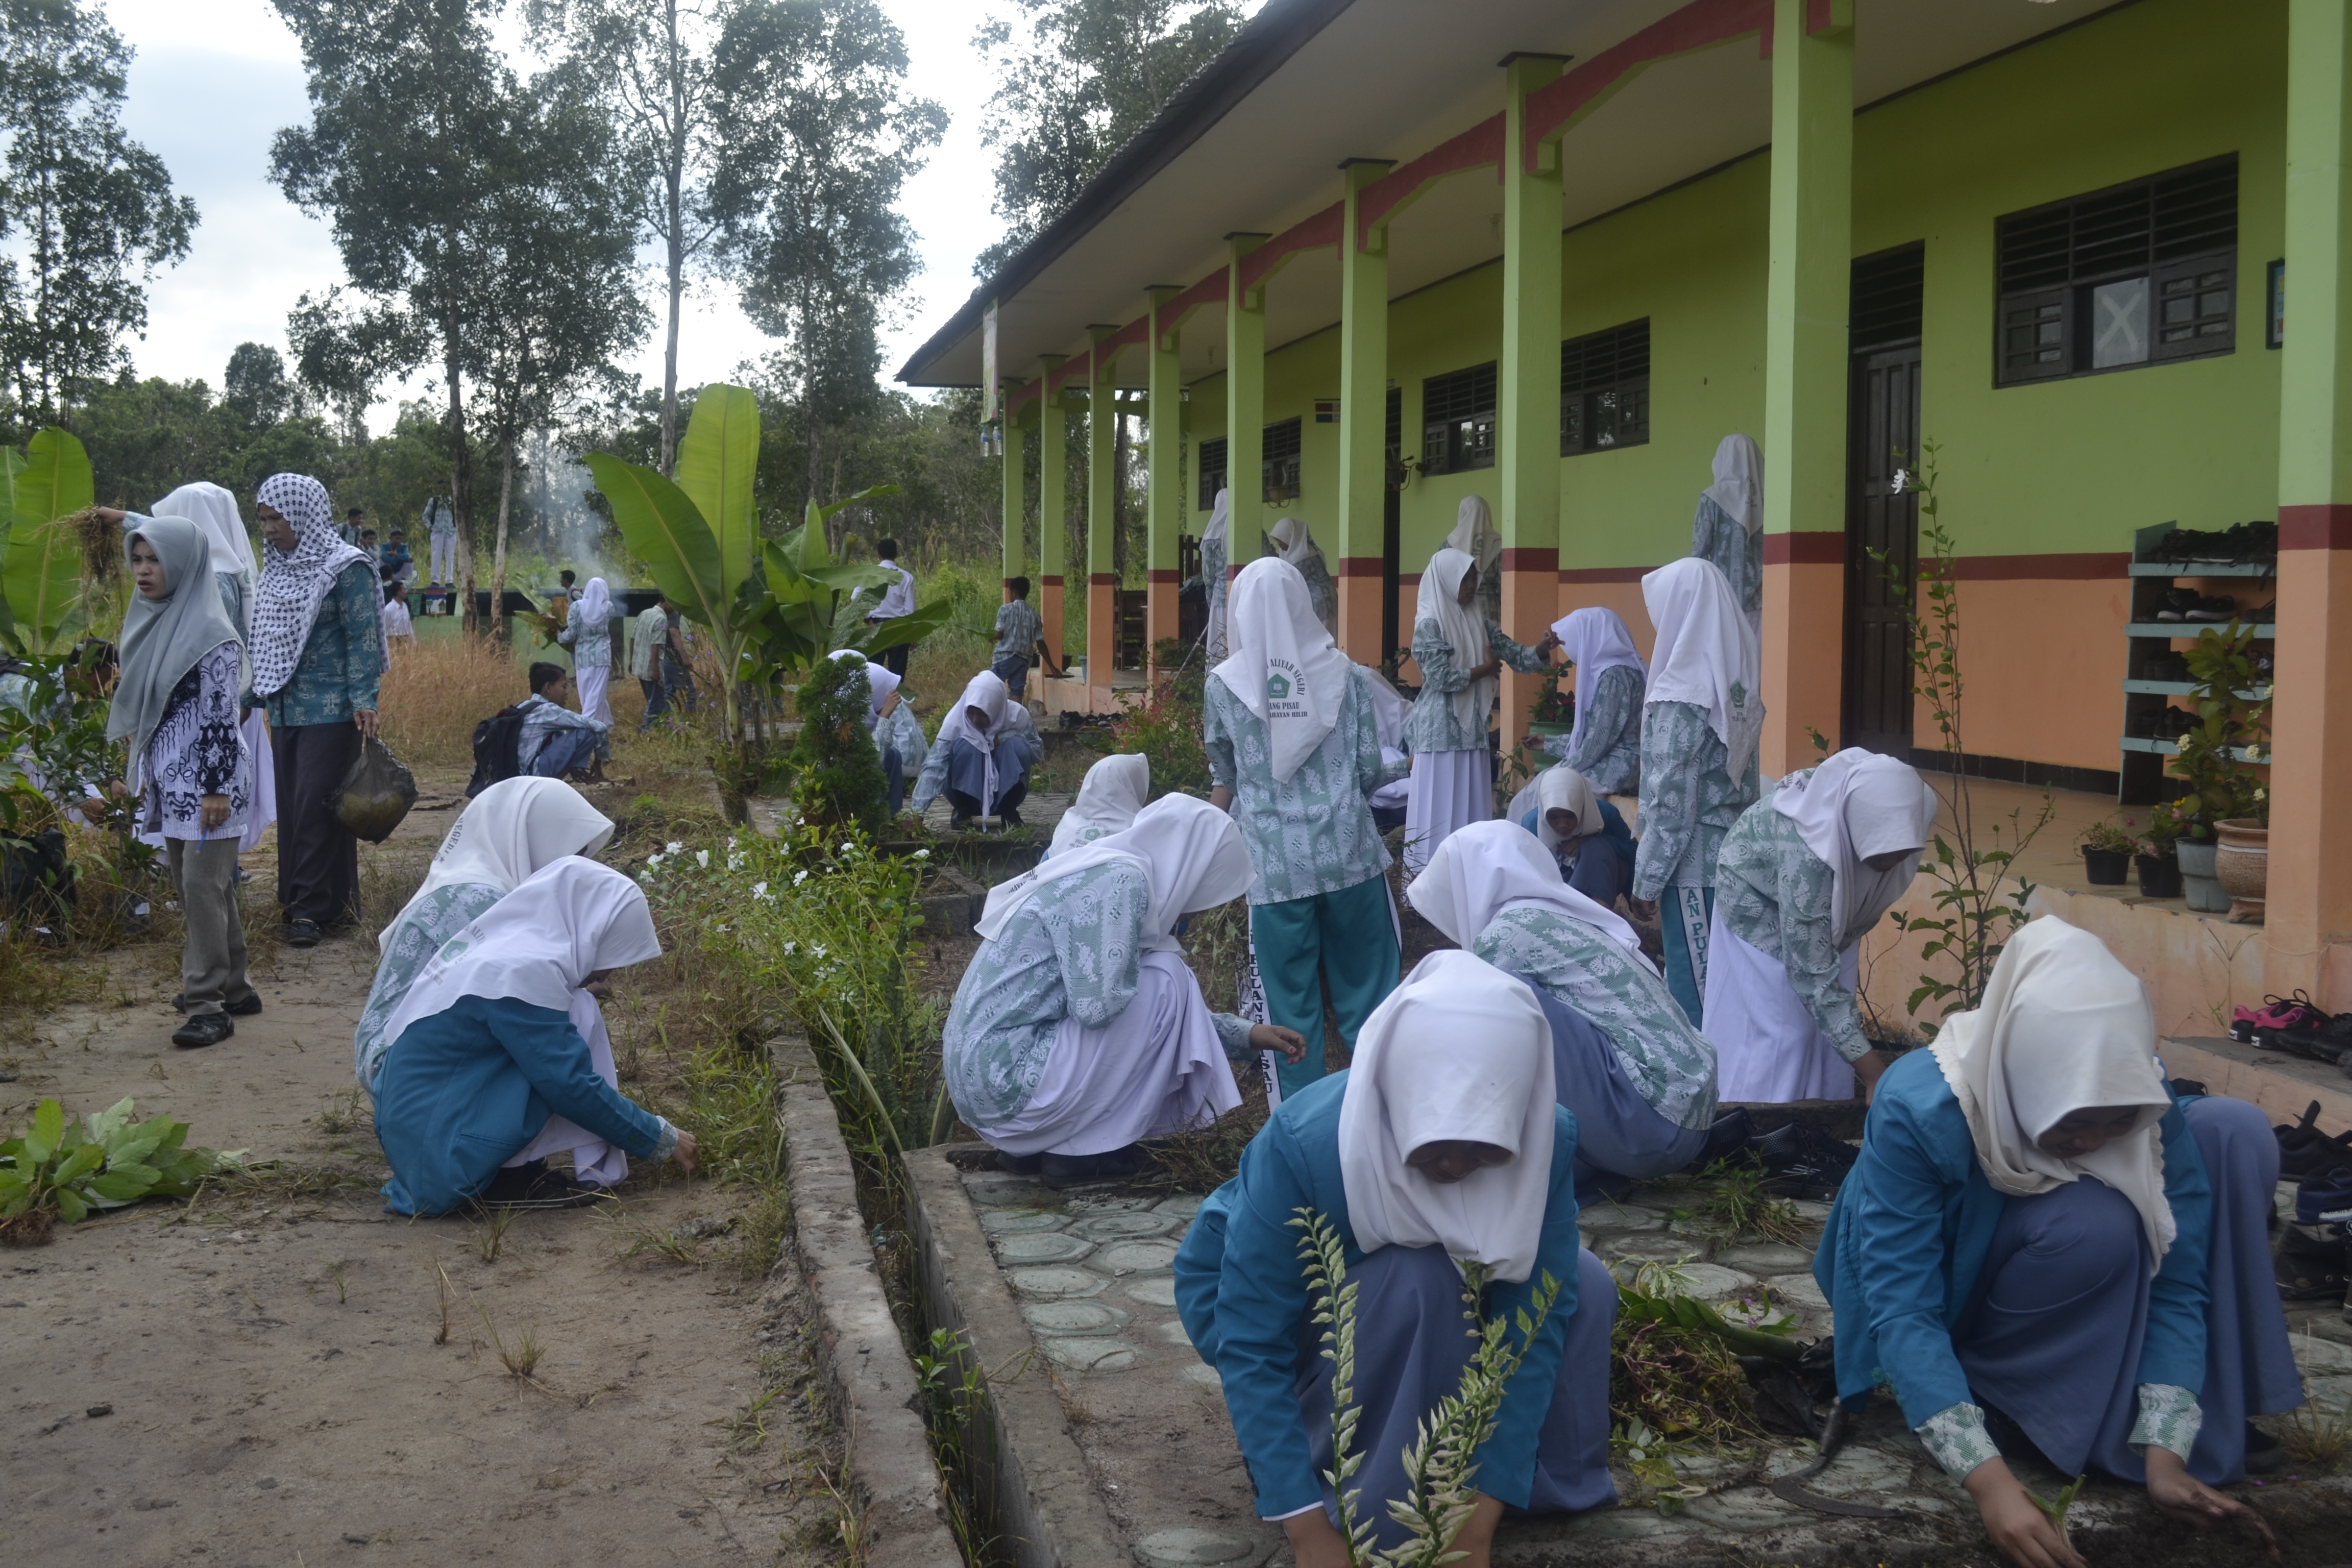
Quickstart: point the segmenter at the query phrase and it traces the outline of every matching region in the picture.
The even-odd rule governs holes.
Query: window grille
[[[1495,459],[1496,394],[1496,363],[1490,362],[1451,374],[1424,379],[1423,470],[1432,473],[1449,473],[1493,467]]]
[[[1647,318],[1564,342],[1561,346],[1560,453],[1571,455],[1646,443],[1649,438],[1649,322]]]
[[[1213,510],[1216,491],[1226,487],[1228,465],[1228,442],[1226,437],[1202,439],[1199,448],[1200,479],[1198,510]]]
[[[1263,501],[1271,504],[1282,504],[1297,499],[1300,493],[1302,419],[1296,417],[1263,427],[1262,448]]]

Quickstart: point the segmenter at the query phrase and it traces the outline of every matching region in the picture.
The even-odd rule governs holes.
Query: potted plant
[[[2257,784],[2252,791],[2253,813],[2247,816],[2216,822],[2215,873],[2224,890],[2231,897],[2228,919],[2234,923],[2263,923],[2265,914],[2267,860],[2267,785]],[[2267,756],[2266,747],[2248,748],[2256,755]]]
[[[2218,877],[2219,825],[2254,819],[2266,811],[2261,775],[2252,759],[2263,754],[2271,700],[2264,664],[2253,652],[2253,629],[2233,622],[2226,628],[2205,627],[2185,656],[2194,687],[2195,721],[2180,739],[2169,772],[2188,784],[2188,793],[2171,805],[2181,830],[2177,851],[2189,909],[2204,912],[2222,912],[2232,905]]]
[[[1573,729],[1575,705],[1573,688],[1564,693],[1559,688],[1560,671],[1555,668],[1544,676],[1529,722],[1529,732],[1539,735],[1566,734]]]
[[[2084,859],[2088,882],[2097,886],[2121,886],[2126,882],[2137,841],[2126,824],[2120,826],[2109,818],[2094,824],[2083,833],[2079,845]]]
[[[2151,812],[2148,831],[2136,858],[2139,889],[2143,898],[2174,898],[2182,896],[2181,872],[2175,854],[2179,824],[2170,806],[2159,805]]]

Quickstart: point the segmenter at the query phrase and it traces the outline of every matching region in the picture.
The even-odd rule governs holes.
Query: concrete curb
[[[836,1115],[805,1040],[787,1037],[770,1045],[779,1070],[779,1119],[786,1142],[793,1232],[789,1255],[810,1295],[817,1330],[817,1353],[842,1416],[850,1487],[860,1507],[867,1568],[962,1568],[963,1559],[941,1510],[942,1488],[922,1415],[919,1384],[889,1309],[857,1202],[854,1172]]]
[[[1099,1568],[1133,1560],[1097,1492],[1011,1289],[998,1268],[956,1169],[944,1148],[912,1151],[906,1158],[916,1281],[927,1327],[960,1333],[987,1384],[992,1434],[992,1489],[998,1529],[1019,1568]]]

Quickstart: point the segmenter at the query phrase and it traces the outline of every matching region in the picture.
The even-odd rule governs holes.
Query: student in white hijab
[[[1089,767],[1073,803],[1057,824],[1045,859],[1073,850],[1106,837],[1127,830],[1150,799],[1150,764],[1148,756],[1140,752],[1117,754],[1100,759]]]
[[[1857,1073],[1867,1090],[1889,1061],[1863,1034],[1857,999],[1860,943],[1910,887],[1936,822],[1937,798],[1912,767],[1893,758],[1851,748],[1781,780],[1769,798],[1748,809],[1722,842],[1706,994],[1706,1029],[1719,1048],[1724,1098],[1749,1104],[1853,1097]]]
[[[1624,920],[1561,883],[1550,856],[1521,827],[1500,821],[1471,825],[1450,837],[1407,890],[1408,901],[1455,944],[1536,988],[1552,1030],[1554,1092],[1578,1120],[1580,1191],[1660,1175],[1686,1166],[1705,1144],[1717,1103],[1715,1049],[1684,1016]]]
[[[1480,612],[1490,621],[1500,624],[1502,537],[1493,520],[1492,511],[1485,497],[1475,494],[1465,497],[1457,507],[1457,523],[1445,538],[1445,546],[1470,555],[1478,568],[1480,580],[1478,596]]]
[[[1754,439],[1737,432],[1722,438],[1713,460],[1713,483],[1703,492],[1695,514],[1691,556],[1711,562],[1724,574],[1760,641],[1760,621],[1764,503],[1761,454]]]
[[[611,624],[613,603],[608,584],[602,576],[592,576],[559,636],[559,642],[572,648],[580,713],[609,727],[614,722],[607,696],[612,665]]]
[[[1886,1383],[1933,1458],[1968,1490],[1997,1550],[2015,1563],[2080,1563],[2030,1500],[2001,1455],[2030,1444],[2067,1476],[2093,1470],[2137,1484],[2167,1519],[2201,1530],[2223,1522],[2269,1531],[2243,1505],[2211,1489],[2246,1473],[2253,1433],[2245,1417],[2291,1408],[2303,1399],[2267,1256],[2266,1223],[2279,1158],[2266,1116],[2250,1102],[2177,1094],[2165,1079],[2145,988],[2091,934],[2042,916],[2009,941],[1978,1007],[1948,1018],[1931,1047],[1906,1052],[1880,1079],[1859,1160],[1841,1191],[1813,1269],[1837,1316],[1836,1373],[1840,1396],[1856,1406]]]
[[[1207,646],[1206,659],[1212,666],[1227,657],[1227,613],[1229,590],[1231,489],[1220,488],[1215,496],[1210,521],[1201,539],[1202,566],[1208,604]]]
[[[1391,860],[1372,817],[1369,797],[1402,770],[1382,762],[1374,702],[1357,671],[1314,614],[1304,579],[1287,562],[1268,557],[1245,565],[1233,585],[1230,657],[1213,669],[1204,696],[1203,732],[1215,805],[1232,812],[1256,872],[1249,891],[1251,949],[1268,1020],[1301,1034],[1307,1044],[1304,1061],[1271,1067],[1277,1095],[1290,1094],[1323,1075],[1326,986],[1344,1049],[1399,979],[1401,947],[1385,875]]]
[[[1313,1303],[1299,1261],[1299,1214],[1318,1214],[1337,1233],[1355,1300],[1356,1473],[1346,1482],[1382,1550],[1405,1538],[1389,1505],[1410,1495],[1402,1461],[1429,1410],[1454,1390],[1475,1342],[1464,1333],[1464,1268],[1486,1270],[1486,1310],[1511,1321],[1548,1288],[1555,1291],[1477,1456],[1476,1507],[1455,1545],[1474,1565],[1486,1563],[1495,1525],[1507,1507],[1539,1514],[1600,1507],[1615,1496],[1607,1472],[1609,1333],[1617,1295],[1606,1269],[1579,1244],[1574,1177],[1580,1123],[1555,1101],[1550,1030],[1533,990],[1463,952],[1427,957],[1367,1022],[1352,1067],[1287,1099],[1244,1150],[1239,1175],[1205,1201],[1175,1262],[1177,1303],[1190,1342],[1216,1371],[1263,1520],[1280,1521],[1299,1562],[1341,1562],[1344,1550],[1329,1516],[1331,1363],[1314,1350]]]
[[[452,936],[541,869],[565,856],[593,857],[609,842],[615,826],[564,781],[525,775],[493,783],[467,805],[443,838],[415,894],[378,936],[380,963],[354,1034],[354,1076],[372,1095],[383,1055],[392,1042],[386,1027],[421,971]]]
[[[1356,675],[1371,700],[1382,763],[1396,775],[1369,797],[1376,826],[1383,835],[1404,823],[1411,786],[1407,733],[1412,705],[1380,669],[1356,662]]]
[[[141,793],[141,826],[163,837],[167,864],[185,920],[180,1005],[189,1016],[172,1037],[182,1048],[207,1047],[234,1035],[233,1016],[258,1013],[261,1004],[247,974],[247,951],[235,883],[237,847],[250,803],[252,762],[237,728],[241,642],[215,587],[208,535],[198,524],[178,516],[134,520],[122,543],[135,589],[120,636],[120,676],[109,710],[107,735],[127,743],[131,779]]]
[[[594,1201],[626,1166],[614,1153],[657,1160],[674,1155],[690,1172],[698,1156],[693,1137],[619,1094],[603,1027],[595,992],[614,972],[659,955],[660,947],[644,893],[629,877],[591,860],[567,856],[548,865],[458,931],[424,968],[385,1027],[393,1043],[377,1071],[374,1125],[394,1175],[383,1190],[390,1213],[435,1215],[471,1201],[499,1206],[570,1207]],[[545,1168],[551,1143],[572,1151],[575,1174],[567,1177]]]
[[[1601,606],[1584,606],[1552,623],[1564,661],[1575,669],[1575,709],[1570,733],[1542,738],[1542,748],[1589,779],[1595,789],[1609,795],[1633,795],[1638,785],[1642,724],[1649,670],[1633,647],[1629,629],[1617,613]]]
[[[1643,919],[1654,912],[1661,924],[1670,987],[1694,1024],[1700,1026],[1709,961],[1707,935],[1715,899],[1716,862],[1723,837],[1757,797],[1756,752],[1765,714],[1760,696],[1760,647],[1721,571],[1707,562],[1686,557],[1644,575],[1641,585],[1655,633],[1643,719],[1639,795],[1641,830],[1633,893]]]
[[[983,939],[959,986],[942,1037],[943,1074],[960,1118],[994,1148],[1004,1169],[1041,1172],[1050,1185],[1130,1175],[1142,1165],[1138,1141],[1205,1125],[1240,1104],[1232,1065],[1258,1049],[1305,1050],[1297,1034],[1209,1012],[1174,935],[1184,917],[1227,903],[1248,889],[1252,870],[1238,831],[1224,814],[1193,797],[1170,795],[1144,808],[1127,830],[1061,854],[992,889],[976,931]]]
[[[901,693],[902,677],[856,649],[835,649],[830,657],[837,661],[856,661],[863,666],[869,688],[868,731],[874,739],[885,775],[891,815],[896,817],[902,803],[906,779],[909,773],[920,774],[928,752],[920,730]]]
[[[1506,810],[1504,817],[1534,836],[1558,866],[1561,879],[1604,909],[1614,910],[1632,887],[1637,843],[1621,812],[1572,767],[1562,763],[1541,772],[1515,796]]]
[[[909,808],[919,816],[940,795],[946,794],[952,810],[952,827],[962,830],[983,817],[1000,817],[1007,828],[1023,825],[1018,807],[1026,796],[1028,773],[1044,750],[1025,706],[1011,701],[1005,683],[992,670],[975,675],[939,725],[917,783]]]
[[[1322,552],[1314,542],[1307,523],[1295,516],[1279,518],[1265,538],[1271,553],[1296,568],[1307,584],[1312,612],[1336,638],[1338,606],[1336,586]]]
[[[1480,570],[1468,553],[1447,546],[1434,552],[1418,584],[1411,649],[1423,679],[1407,730],[1412,759],[1404,857],[1408,872],[1418,870],[1446,836],[1469,822],[1492,818],[1495,763],[1488,738],[1500,668],[1505,662],[1522,673],[1538,673],[1557,639],[1549,633],[1533,648],[1517,644],[1476,608]]]

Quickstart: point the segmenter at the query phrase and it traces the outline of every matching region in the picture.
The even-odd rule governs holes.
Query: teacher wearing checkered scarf
[[[324,934],[348,926],[357,915],[357,842],[331,809],[331,797],[359,753],[362,737],[376,734],[379,689],[384,667],[377,569],[365,554],[337,537],[326,488],[308,476],[280,472],[259,486],[257,510],[264,539],[264,569],[256,591],[249,642],[253,695],[268,714],[279,812],[278,892],[291,947],[314,947]]]

